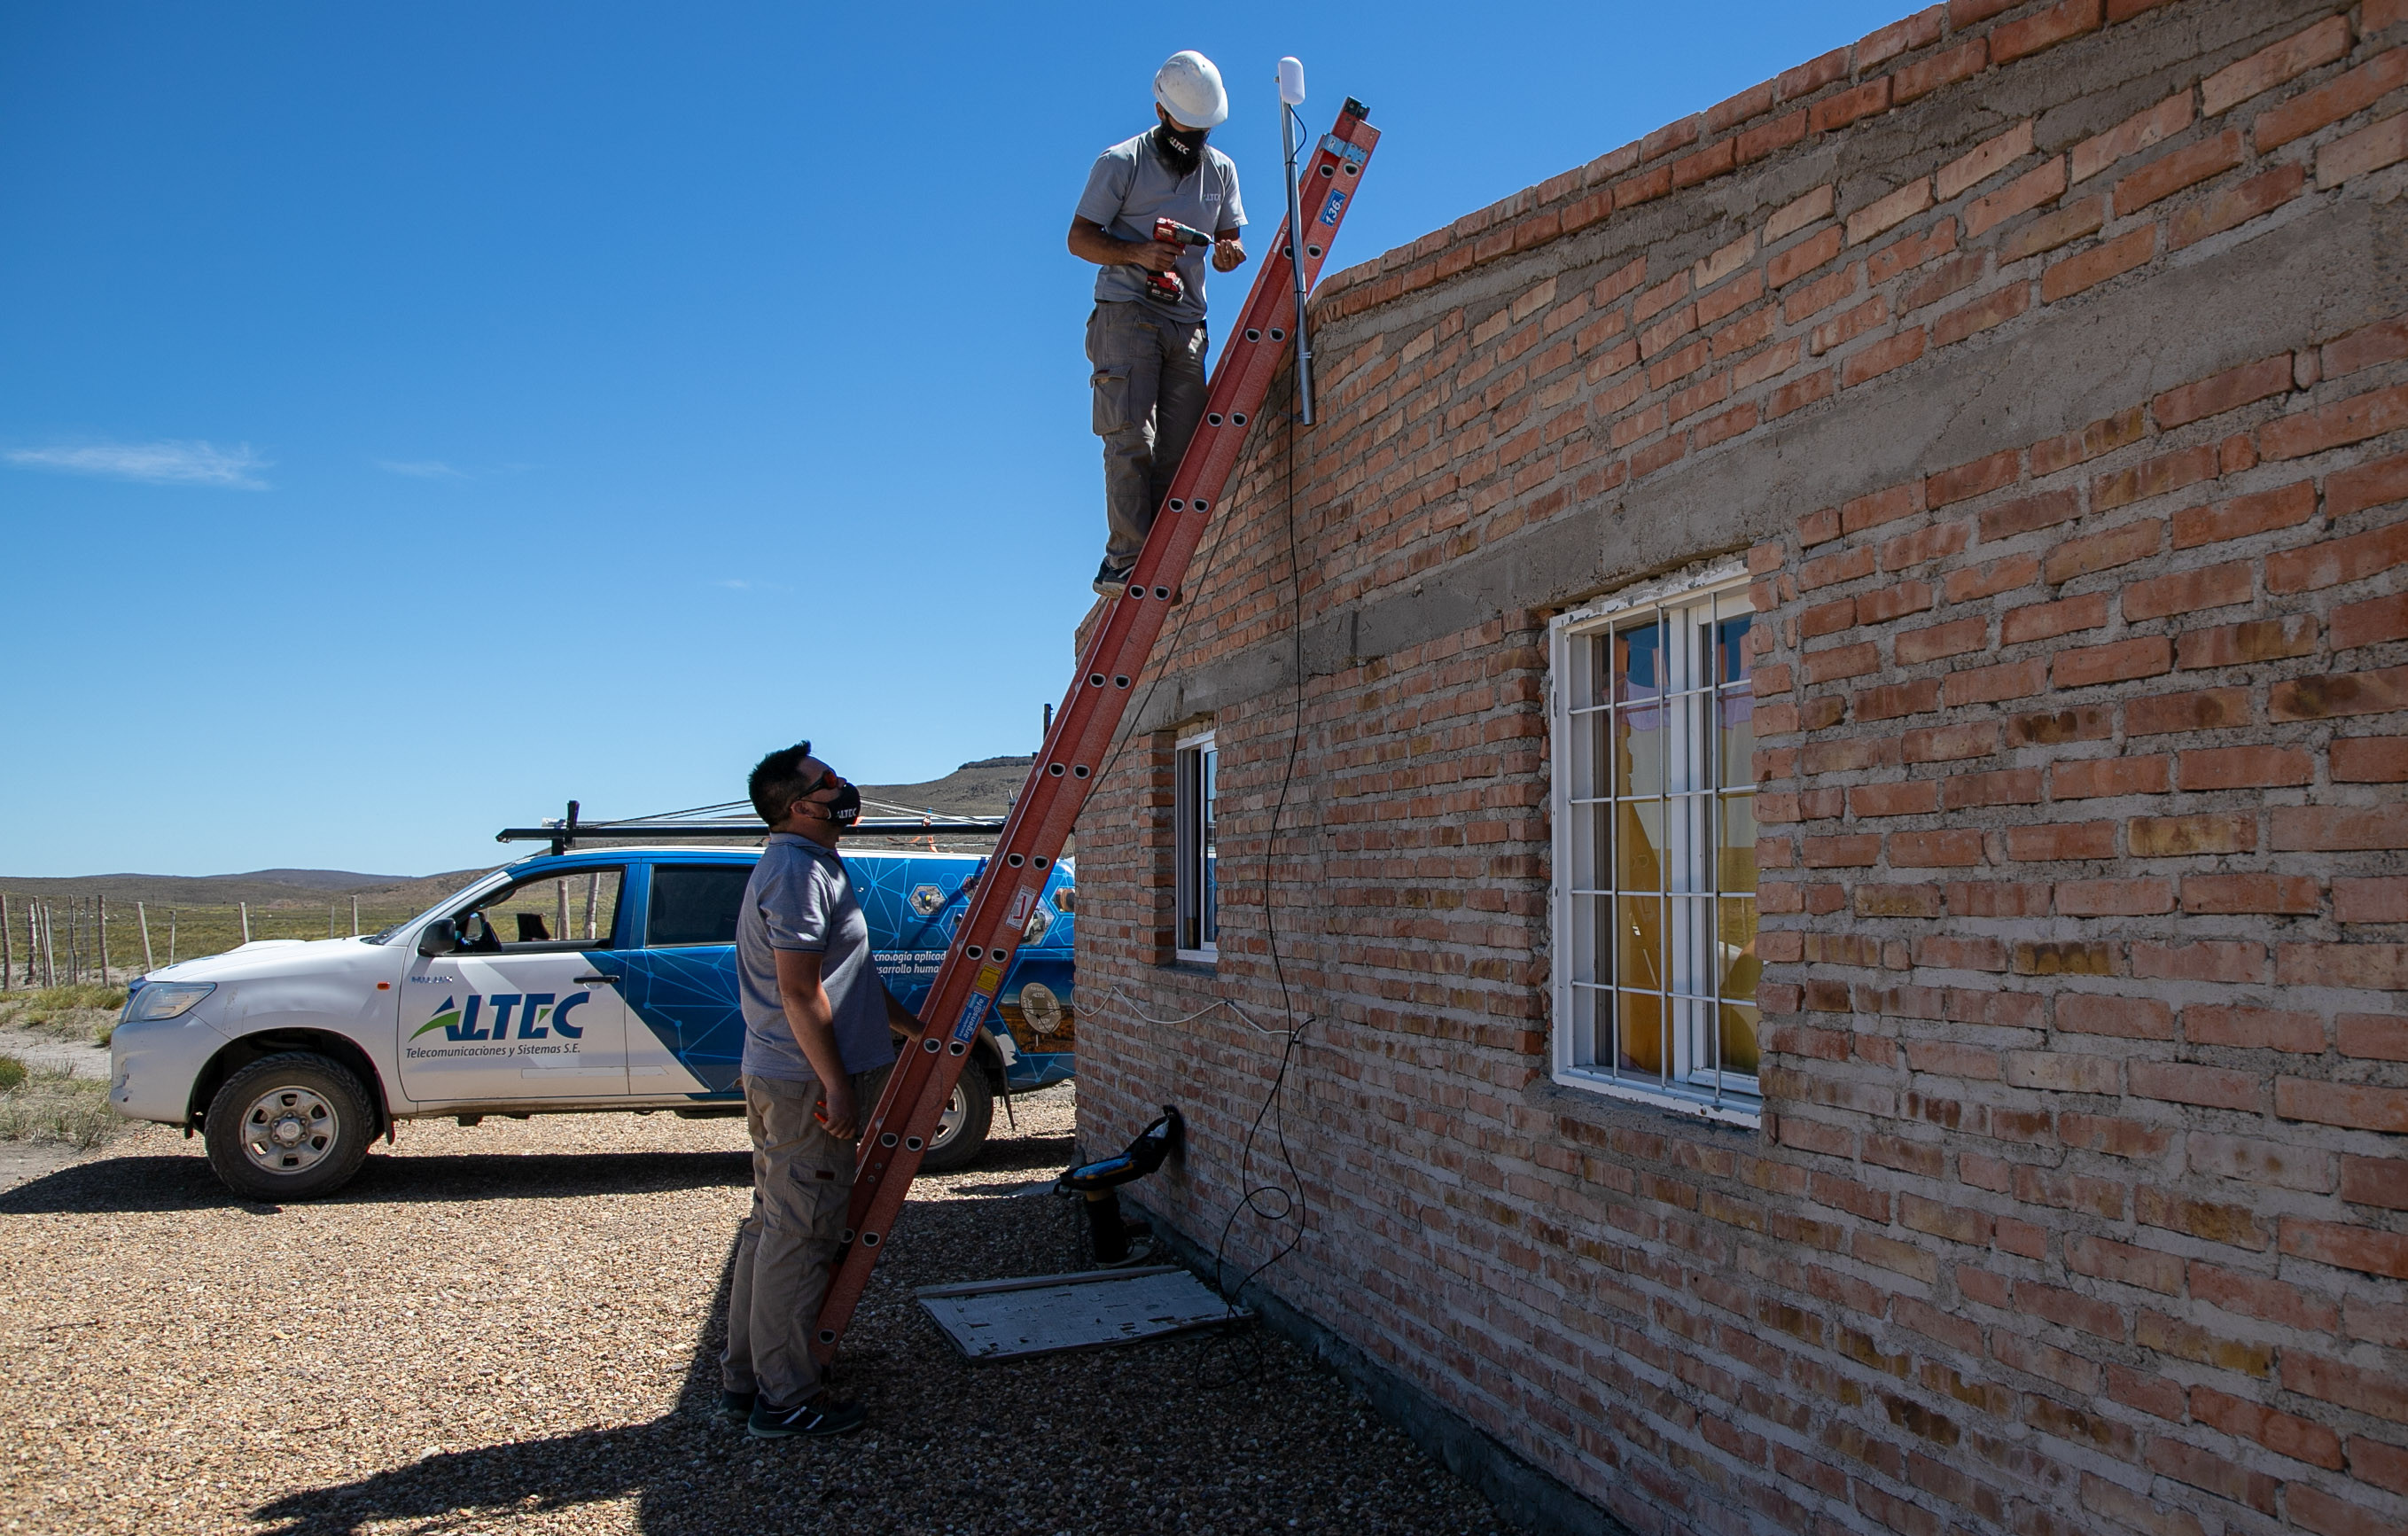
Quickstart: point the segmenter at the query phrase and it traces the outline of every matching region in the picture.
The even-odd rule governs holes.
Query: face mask
[[[848,782],[839,786],[833,801],[815,802],[831,822],[840,826],[850,826],[859,820],[862,804],[861,797],[856,786]]]
[[[1200,163],[1209,130],[1196,130],[1183,134],[1176,133],[1167,125],[1158,122],[1154,134],[1155,150],[1166,165],[1182,178],[1194,172]]]

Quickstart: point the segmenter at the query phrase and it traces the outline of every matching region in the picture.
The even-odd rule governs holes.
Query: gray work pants
[[[855,1172],[855,1142],[837,1141],[812,1115],[820,1098],[818,1083],[748,1077],[743,1080],[755,1187],[751,1213],[740,1227],[735,1254],[725,1349],[721,1357],[724,1385],[730,1391],[755,1392],[781,1407],[793,1407],[816,1396],[824,1385],[824,1369],[810,1351],[815,1321],[832,1277]],[[892,1069],[883,1067],[853,1075],[858,1114],[866,1121]]]
[[[1103,441],[1109,533],[1105,563],[1117,571],[1133,565],[1205,408],[1207,328],[1203,323],[1185,323],[1155,311],[1148,301],[1097,303],[1087,324],[1086,350],[1093,367],[1093,429]]]

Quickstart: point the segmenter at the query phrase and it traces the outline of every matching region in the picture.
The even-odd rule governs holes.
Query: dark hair
[[[748,794],[757,815],[773,826],[786,819],[794,803],[814,790],[816,780],[806,770],[812,744],[808,739],[766,755],[752,771],[748,782]]]

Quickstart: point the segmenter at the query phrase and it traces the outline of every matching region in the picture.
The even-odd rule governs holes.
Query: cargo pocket
[[[1129,367],[1124,364],[1097,368],[1090,377],[1093,395],[1093,432],[1099,437],[1108,437],[1128,426]]]

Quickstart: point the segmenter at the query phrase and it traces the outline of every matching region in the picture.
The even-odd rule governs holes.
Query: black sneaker
[[[758,1393],[723,1390],[720,1399],[720,1411],[724,1416],[740,1421],[748,1420],[758,1400]]]
[[[1133,566],[1115,567],[1108,559],[1101,563],[1091,588],[1097,596],[1109,598],[1125,596]]]
[[[763,1399],[751,1410],[746,1432],[754,1438],[822,1437],[844,1434],[859,1428],[866,1420],[866,1411],[856,1402],[838,1401],[824,1392],[813,1401],[790,1408],[781,1408]]]

